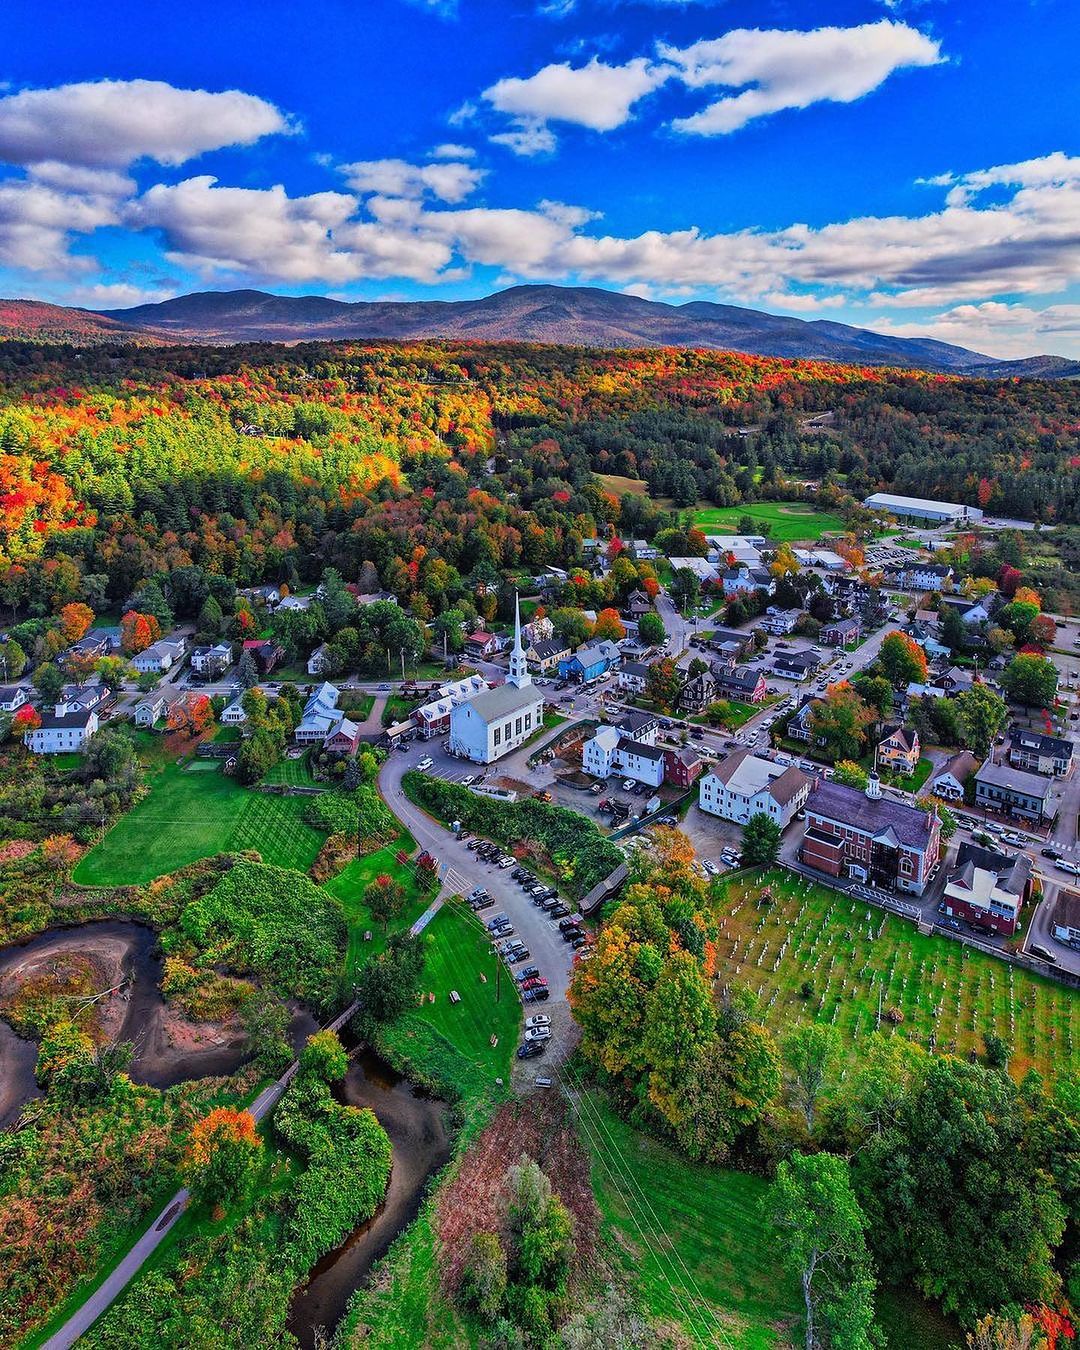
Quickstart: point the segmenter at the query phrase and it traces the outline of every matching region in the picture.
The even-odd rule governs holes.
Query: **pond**
[[[424,1196],[427,1181],[451,1157],[446,1105],[415,1088],[366,1047],[352,1053],[348,1075],[340,1086],[339,1098],[350,1105],[370,1108],[388,1134],[393,1147],[393,1164],[388,1190],[382,1206],[370,1220],[354,1231],[344,1243],[321,1259],[294,1296],[288,1326],[305,1350],[314,1350],[320,1330],[330,1335],[346,1309],[351,1296],[394,1240],[415,1218]]]

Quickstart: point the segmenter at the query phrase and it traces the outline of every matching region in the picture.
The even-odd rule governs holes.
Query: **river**
[[[119,951],[127,984],[123,1017],[113,1039],[132,1042],[135,1054],[129,1072],[133,1081],[160,1088],[203,1077],[232,1074],[249,1056],[245,1035],[238,1029],[225,1031],[207,1043],[182,1048],[170,1043],[165,1026],[166,1007],[160,988],[163,965],[155,930],[145,924],[110,918],[67,928],[53,928],[28,941],[0,949],[0,981],[15,968],[27,965],[41,972],[52,958],[79,952]],[[7,1023],[0,1021],[0,1130],[14,1123],[24,1105],[41,1094],[34,1076],[37,1051],[36,1044],[17,1035]],[[316,1021],[306,1010],[295,1007],[289,1034],[295,1050],[317,1027]]]
[[[382,1206],[370,1220],[356,1229],[343,1244],[320,1260],[294,1296],[288,1326],[305,1350],[314,1350],[318,1328],[331,1333],[345,1311],[350,1298],[399,1233],[415,1218],[424,1195],[426,1181],[451,1157],[446,1105],[420,1092],[371,1051],[364,1049],[352,1053],[348,1075],[340,1086],[339,1098],[350,1105],[371,1108],[388,1135],[393,1147],[393,1164],[388,1190]]]

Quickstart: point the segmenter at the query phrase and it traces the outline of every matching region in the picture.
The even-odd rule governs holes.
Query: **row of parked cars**
[[[588,940],[581,922],[559,896],[557,889],[548,885],[496,845],[463,832],[459,836],[476,857],[503,870],[511,870],[510,875],[537,907],[558,923],[560,935],[576,952],[587,945]],[[530,963],[531,953],[525,941],[517,935],[510,914],[502,911],[484,920],[487,931],[501,958],[510,967],[524,1004],[544,1002],[551,996],[548,983],[537,966]],[[526,1017],[524,1038],[517,1056],[523,1060],[543,1054],[551,1037],[550,1018],[541,1012]],[[496,906],[496,901],[485,887],[477,886],[467,897],[468,904],[480,918]]]

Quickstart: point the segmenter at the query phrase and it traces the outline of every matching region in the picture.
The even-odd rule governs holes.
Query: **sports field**
[[[694,1345],[729,1346],[734,1350],[794,1350],[804,1339],[799,1288],[781,1266],[765,1217],[766,1180],[755,1175],[692,1164],[660,1142],[635,1130],[612,1111],[604,1097],[595,1091],[579,1090],[574,1093],[580,1132],[593,1158],[592,1181],[600,1211],[603,1245],[623,1267],[631,1288],[654,1317],[685,1332]],[[959,1332],[915,1296],[881,1288],[877,1296],[877,1322],[887,1331],[889,1346],[941,1350],[962,1344]]]
[[[106,836],[77,866],[73,878],[78,884],[103,886],[141,884],[195,861],[221,852],[257,849],[266,863],[308,871],[326,836],[302,821],[308,802],[304,797],[279,797],[247,790],[222,772],[193,772],[169,763],[149,776],[150,793],[116,823]]]
[[[822,1021],[837,1026],[848,1054],[857,1054],[859,1043],[876,1029],[881,1008],[880,1031],[905,1036],[921,1045],[965,1056],[972,1048],[981,1054],[988,1031],[1003,1037],[1013,1049],[1009,1070],[1019,1079],[1033,1066],[1046,1077],[1080,1068],[1080,997],[1075,992],[947,938],[920,935],[910,923],[780,869],[728,882],[715,912],[722,929],[717,945],[721,975],[759,995],[766,1020],[779,1035],[801,1022]],[[771,903],[763,904],[760,896],[766,883],[772,892]]]
[[[827,532],[843,533],[845,527],[842,519],[835,515],[815,510],[803,502],[760,502],[724,508],[707,508],[694,512],[694,525],[706,531],[738,533],[740,519],[745,516],[753,517],[760,532],[779,542],[816,541]]]

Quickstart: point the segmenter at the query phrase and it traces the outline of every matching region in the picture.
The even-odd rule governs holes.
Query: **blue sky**
[[[592,284],[674,302],[704,298],[952,341],[1002,356],[1048,351],[1080,357],[1080,108],[1075,56],[1080,29],[1073,0],[766,0],[752,5],[736,0],[315,0],[308,4],[222,0],[52,0],[46,14],[38,0],[5,0],[0,30],[0,293],[106,309],[193,290],[249,287],[356,298],[470,298],[521,280]]]

